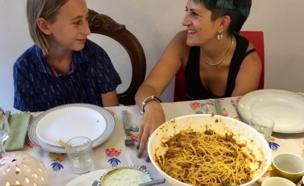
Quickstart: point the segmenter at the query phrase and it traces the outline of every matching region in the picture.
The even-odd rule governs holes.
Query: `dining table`
[[[104,107],[115,117],[115,128],[112,134],[107,141],[93,149],[94,170],[99,170],[101,169],[108,170],[118,166],[135,166],[146,171],[151,175],[152,179],[157,179],[163,177],[156,169],[146,156],[138,157],[137,142],[140,121],[142,117],[139,106],[134,105],[128,106],[120,105],[119,106],[109,107]],[[212,114],[218,114],[236,119],[241,120],[237,107],[239,101],[241,97],[228,97],[228,98],[197,100],[177,102],[171,102],[161,103],[162,106],[165,113],[166,121],[182,115],[207,113]],[[74,179],[82,175],[79,174],[74,174],[71,169],[70,163],[65,154],[52,153],[46,151],[29,140],[28,140],[25,148],[21,151],[10,152],[10,154],[26,153],[42,161],[48,170],[48,181],[50,186],[54,186],[65,185]],[[273,156],[285,152],[297,154],[304,157],[304,133],[292,134],[273,133],[269,141],[268,142]],[[134,141],[134,145],[125,145],[126,134],[124,130],[122,119],[122,112],[127,111],[129,118],[128,122],[131,127],[131,131],[127,134],[130,139]],[[31,122],[35,121],[40,113],[32,113],[32,117]],[[160,185],[171,185],[168,183],[164,183]],[[270,176],[266,173],[264,177]],[[219,109],[217,104],[221,107]]]

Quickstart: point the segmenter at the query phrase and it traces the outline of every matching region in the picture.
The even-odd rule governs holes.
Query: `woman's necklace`
[[[226,50],[223,56],[224,57],[221,57],[218,61],[214,63],[215,62],[211,62],[210,58],[209,60],[208,58],[205,54],[204,57],[204,61],[207,65],[214,66],[220,65],[220,64],[224,62],[226,58],[230,53],[230,51],[233,45],[233,38],[231,38],[231,43],[230,45]]]

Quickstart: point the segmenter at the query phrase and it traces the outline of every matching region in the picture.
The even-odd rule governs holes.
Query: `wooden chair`
[[[145,78],[146,68],[146,63],[145,54],[143,48],[136,37],[123,25],[118,23],[108,16],[103,14],[100,14],[92,10],[89,10],[89,15],[88,20],[90,29],[92,33],[104,35],[109,37],[115,40],[124,47],[128,54],[130,58],[132,69],[132,75],[131,82],[128,88],[123,92],[118,94],[120,104],[128,105],[135,104],[134,96],[135,96],[137,90]]]
[[[253,45],[255,47],[258,54],[260,58],[262,65],[262,72],[259,85],[259,89],[263,89],[264,87],[264,73],[265,69],[264,60],[264,43],[263,32],[261,31],[241,31],[241,35],[248,39]],[[175,80],[174,97],[174,101],[182,101],[187,100],[186,93],[186,83],[184,75],[184,67],[182,66],[178,71],[175,76]]]

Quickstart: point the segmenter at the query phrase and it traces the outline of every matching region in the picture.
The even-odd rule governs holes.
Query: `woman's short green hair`
[[[48,40],[45,34],[38,28],[37,23],[37,19],[41,17],[50,22],[55,21],[56,16],[58,13],[60,8],[70,0],[27,0],[26,9],[27,18],[29,29],[30,35],[35,44],[39,46],[42,50],[44,55],[46,55],[49,53],[50,45]]]
[[[205,7],[212,12],[212,20],[214,20],[221,16],[228,15],[231,19],[231,23],[228,29],[229,34],[231,34],[234,32],[239,32],[241,29],[244,23],[249,15],[252,2],[251,0],[191,0],[196,3],[200,3]]]

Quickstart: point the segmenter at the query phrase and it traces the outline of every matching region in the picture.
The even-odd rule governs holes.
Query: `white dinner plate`
[[[268,118],[273,120],[275,124],[274,127],[274,132],[283,133],[299,133],[304,132],[304,96],[297,93],[292,92],[284,90],[268,89],[264,89],[251,92],[243,96],[240,100],[238,106],[238,110],[242,118],[245,122],[249,123],[252,117],[252,113],[257,116]]]
[[[89,136],[93,141],[93,147],[97,147],[106,141],[110,137],[114,130],[115,126],[115,121],[113,116],[108,111],[101,107],[95,105],[87,104],[68,104],[53,108],[39,115],[31,124],[28,133],[28,135],[31,141],[45,150],[50,152],[61,153],[65,153],[65,149],[57,143],[58,137],[64,140],[68,139],[64,135],[71,137],[74,135]],[[72,125],[66,124],[62,122],[62,126],[60,126],[55,123],[53,124],[57,127],[49,126],[46,121],[53,121],[56,119],[51,119],[59,113],[63,115],[66,115],[63,110],[71,111],[77,119],[76,115],[80,110],[88,112],[88,118],[92,118],[92,114],[94,116],[93,119],[101,119],[96,123],[95,120],[89,119],[93,123],[91,127],[87,126],[91,124],[87,122],[78,124],[76,131],[75,129],[76,127]],[[40,123],[40,127],[44,125],[52,130],[53,135],[52,136],[50,130],[43,129],[45,128],[37,129]],[[83,115],[81,119],[85,120],[83,113],[78,115]],[[91,131],[95,127],[96,131]],[[60,130],[60,132],[56,133],[56,130]],[[80,127],[81,129],[80,133],[78,133]],[[39,136],[37,135],[39,130]],[[43,134],[44,131],[47,134]],[[99,123],[101,125],[96,125]],[[72,121],[73,119],[68,120]],[[49,114],[54,113],[56,114]]]
[[[91,186],[94,181],[98,179],[105,174],[108,170],[109,169],[100,169],[102,170],[97,170],[77,177],[65,185],[68,186]]]
[[[79,136],[84,136],[89,138],[93,141],[97,139],[101,135],[104,133],[106,126],[106,121],[103,115],[95,110],[94,109],[81,106],[74,106],[70,107],[63,107],[48,111],[42,118],[38,121],[36,129],[37,137],[42,141],[50,145],[61,147],[63,143],[67,142],[71,138]]]

